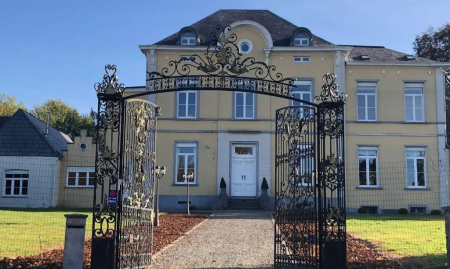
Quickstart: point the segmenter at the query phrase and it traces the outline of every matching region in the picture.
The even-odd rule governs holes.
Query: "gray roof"
[[[348,60],[350,62],[359,62],[382,63],[390,63],[394,62],[403,63],[434,63],[436,62],[425,58],[417,57],[413,60],[407,60],[405,56],[410,55],[405,53],[400,52],[380,46],[356,46],[348,45],[353,47],[349,55]],[[366,60],[361,58],[361,55],[367,55],[371,58]]]
[[[0,116],[0,128],[12,117],[10,116]]]
[[[50,126],[48,136],[45,136],[46,130],[46,124],[23,110],[19,109],[0,129],[0,156],[32,156],[55,157],[62,157],[62,151],[67,150],[67,143],[71,142],[70,138],[68,139],[67,135],[63,134],[57,130]]]
[[[226,26],[237,21],[246,20],[250,20],[258,23],[264,26],[269,32],[271,34],[274,46],[289,46],[293,32],[298,26],[267,10],[219,10],[214,13],[191,25],[198,33],[200,40],[200,45],[209,45],[211,41],[210,34],[218,31],[214,28],[218,25]],[[178,32],[177,32],[154,44],[155,45],[176,45],[178,36]],[[313,34],[312,37],[312,42],[314,47],[322,47],[333,46],[333,44]],[[180,25],[180,30],[184,27],[188,25]]]

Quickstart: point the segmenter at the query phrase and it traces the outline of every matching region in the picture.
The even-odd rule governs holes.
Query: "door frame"
[[[259,142],[257,141],[230,141],[229,144],[229,193],[230,197],[243,198],[257,198],[259,194],[258,190],[259,180]],[[255,177],[255,187],[256,189],[255,196],[232,196],[232,172],[233,146],[234,144],[251,145],[255,146],[255,151],[256,149],[255,156],[256,160]]]

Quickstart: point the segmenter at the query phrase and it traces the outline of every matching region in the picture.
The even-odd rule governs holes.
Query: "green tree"
[[[428,30],[421,34],[416,36],[415,40],[413,44],[413,48],[417,56],[440,62],[450,62],[450,23],[448,23],[437,29],[430,27]],[[446,87],[445,91],[446,99],[446,105],[447,145],[450,145],[450,68],[446,72]]]
[[[11,116],[19,109],[27,110],[23,102],[18,102],[17,104],[17,98],[14,96],[9,96],[4,93],[3,92],[0,96],[0,116]]]
[[[47,122],[48,114],[50,114],[50,125],[54,128],[58,130],[67,134],[73,138],[74,136],[79,135],[81,129],[88,129],[88,132],[92,132],[95,127],[93,119],[91,115],[81,116],[76,109],[71,107],[67,104],[58,99],[59,100],[50,100],[40,105],[35,105],[33,110],[30,113],[42,121]]]
[[[417,35],[413,44],[413,48],[417,56],[441,62],[450,62],[450,23],[448,23],[441,27],[442,28],[435,29],[431,27],[421,34]]]

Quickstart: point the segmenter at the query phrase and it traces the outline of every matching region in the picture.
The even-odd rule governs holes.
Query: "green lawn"
[[[400,261],[406,264],[437,265],[444,265],[446,259],[445,232],[444,216],[416,215],[377,215],[359,214],[357,215],[347,215],[347,231],[360,238],[365,239],[378,246],[382,249],[396,257],[400,258]]]
[[[0,209],[0,231],[2,236],[0,240],[0,258],[7,256],[14,256],[21,255],[21,256],[38,254],[40,250],[40,238],[41,236],[43,250],[47,250],[56,247],[64,246],[65,222],[64,214],[75,213],[82,213],[88,215],[86,230],[86,235],[90,237],[92,226],[92,209]]]

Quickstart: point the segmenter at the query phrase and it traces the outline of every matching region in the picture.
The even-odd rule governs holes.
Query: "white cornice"
[[[265,48],[271,49],[273,46],[273,41],[271,36],[268,30],[262,25],[256,22],[249,20],[240,20],[242,21],[237,21],[230,24],[231,30],[232,31],[234,31],[243,28],[248,28],[257,31],[263,38],[265,42]]]
[[[404,66],[425,67],[430,67],[428,66],[437,67],[448,67],[450,66],[450,62],[446,62],[426,63],[410,63],[404,62],[406,63],[394,62],[346,62],[347,67],[348,66]]]
[[[343,46],[321,47],[312,47],[286,46],[277,46],[279,47],[274,47],[272,48],[272,52],[288,52],[295,51],[293,52],[313,51],[351,51],[353,47]]]
[[[339,46],[327,47],[301,47],[287,46],[285,47],[272,47],[271,49],[265,48],[264,51],[279,52],[310,52],[341,51],[351,51],[352,47]],[[140,50],[145,54],[148,50],[167,51],[179,51],[183,52],[192,51],[206,51],[207,46],[192,46],[170,45],[139,45]]]

